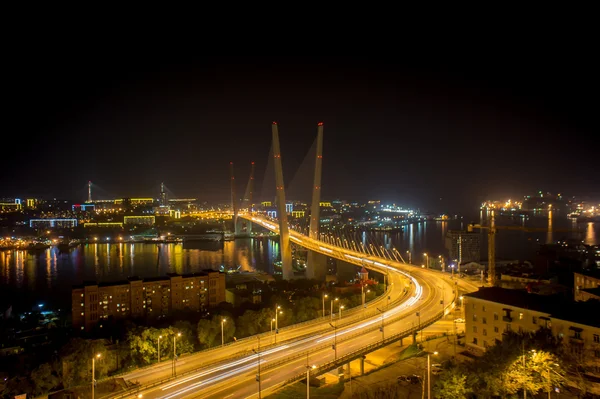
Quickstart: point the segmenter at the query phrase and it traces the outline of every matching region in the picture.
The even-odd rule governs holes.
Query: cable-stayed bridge
[[[309,229],[308,234],[290,228],[287,218],[285,193],[277,122],[273,122],[272,129],[277,211],[277,219],[253,211],[251,188],[246,190],[246,206],[240,207],[236,199],[233,169],[231,173],[232,187],[232,217],[237,231],[240,221],[256,224],[279,234],[284,278],[293,278],[291,244],[300,245],[308,250],[307,277],[319,279],[324,278],[326,258],[330,257],[379,272],[387,276],[386,294],[366,305],[343,313],[341,308],[327,316],[278,331],[264,333],[192,355],[177,362],[180,376],[172,376],[172,364],[161,364],[130,373],[124,378],[142,383],[135,394],[142,393],[145,399],[154,398],[174,399],[194,397],[211,398],[237,398],[260,397],[278,387],[306,376],[308,363],[316,365],[307,372],[318,373],[337,369],[351,361],[363,361],[366,353],[407,337],[417,340],[419,331],[443,317],[453,308],[460,284],[467,292],[477,288],[465,282],[451,279],[447,274],[407,264],[397,251],[330,237],[319,233],[319,212],[321,184],[323,124],[318,124],[315,170]]]

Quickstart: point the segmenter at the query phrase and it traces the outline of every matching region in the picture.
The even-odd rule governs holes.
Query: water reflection
[[[595,227],[596,229],[595,223],[591,222],[587,223],[587,224],[585,236],[585,244],[589,245],[593,245],[599,242],[596,239],[596,234]]]
[[[119,281],[131,276],[149,277],[175,273],[192,273],[208,268],[219,269],[262,270],[270,273],[274,272],[273,262],[279,259],[279,242],[275,240],[259,239],[240,239],[221,243],[205,242],[178,244],[123,244],[94,243],[71,249],[68,253],[60,253],[55,247],[41,252],[29,251],[0,251],[0,299],[7,298],[11,300],[18,298],[52,301],[62,300],[68,306],[72,286],[87,281]],[[531,259],[540,245],[551,239],[575,238],[591,245],[598,243],[598,223],[578,224],[555,211],[550,215],[539,217],[496,217],[497,225],[531,226],[541,228],[539,233],[501,230],[496,236],[497,257],[503,259]],[[367,248],[376,252],[389,254],[396,250],[407,261],[420,264],[424,261],[423,253],[428,253],[431,261],[437,260],[439,255],[446,256],[445,237],[446,231],[459,229],[472,219],[441,221],[433,221],[405,226],[400,232],[357,233],[354,237],[357,242],[353,242],[351,235],[346,234],[344,244],[352,248]],[[487,257],[487,237],[484,230],[481,234],[481,248],[482,260]],[[479,216],[485,226],[487,216],[482,211]],[[577,230],[579,233],[562,233],[566,230]]]

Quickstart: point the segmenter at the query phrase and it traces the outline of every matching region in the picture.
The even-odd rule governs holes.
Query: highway
[[[265,392],[306,371],[306,364],[323,364],[371,344],[379,342],[385,337],[405,331],[435,317],[453,302],[459,283],[464,291],[472,291],[474,287],[467,282],[459,280],[451,281],[448,275],[408,265],[391,258],[381,258],[324,243],[290,230],[292,240],[298,244],[321,253],[387,274],[390,287],[389,307],[379,306],[388,301],[387,297],[369,306],[368,313],[360,310],[336,320],[331,325],[327,319],[301,328],[291,328],[290,336],[285,339],[280,338],[276,344],[263,333],[260,348],[258,337],[247,340],[242,344],[213,350],[214,355],[208,356],[205,352],[177,361],[177,369],[181,372],[192,369],[197,370],[131,395],[132,398],[142,392],[144,398],[178,399],[195,397],[212,398],[235,398],[258,397],[258,383],[256,379],[260,360],[261,391]],[[157,367],[131,373],[124,378],[142,383],[160,379],[171,374],[171,361]],[[278,232],[275,222],[249,214],[247,218],[266,227],[272,231]],[[404,287],[408,287],[408,294],[404,294]],[[383,335],[380,329],[383,322]]]

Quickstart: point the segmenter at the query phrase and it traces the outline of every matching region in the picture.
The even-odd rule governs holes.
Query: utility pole
[[[253,352],[257,354],[257,358],[258,372],[256,376],[256,380],[258,383],[258,398],[261,399],[261,377],[260,372],[261,374],[260,363],[260,336],[257,337],[258,341],[258,345],[257,350],[253,349],[252,350]]]
[[[337,360],[337,323],[336,321],[336,325],[329,323],[332,328],[334,328],[334,344],[332,348],[334,351],[334,360]]]

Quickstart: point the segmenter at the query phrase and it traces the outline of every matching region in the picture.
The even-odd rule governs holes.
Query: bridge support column
[[[364,365],[366,357],[367,356],[362,356],[360,359],[360,375],[364,375]]]
[[[327,256],[313,251],[308,250],[307,260],[306,279],[315,279],[321,281],[325,281],[327,272]]]
[[[349,361],[347,364],[346,362],[344,369],[345,367],[344,373],[350,375],[351,373],[351,366]]]
[[[274,161],[275,177],[277,199],[280,240],[280,249],[282,264],[282,276],[284,280],[288,280],[294,277],[292,266],[292,259],[291,246],[289,236],[289,229],[287,215],[283,173],[282,167],[281,154],[277,122],[272,122],[272,140]]]
[[[412,335],[413,340],[412,341],[413,345],[417,343],[417,332],[414,332]]]

